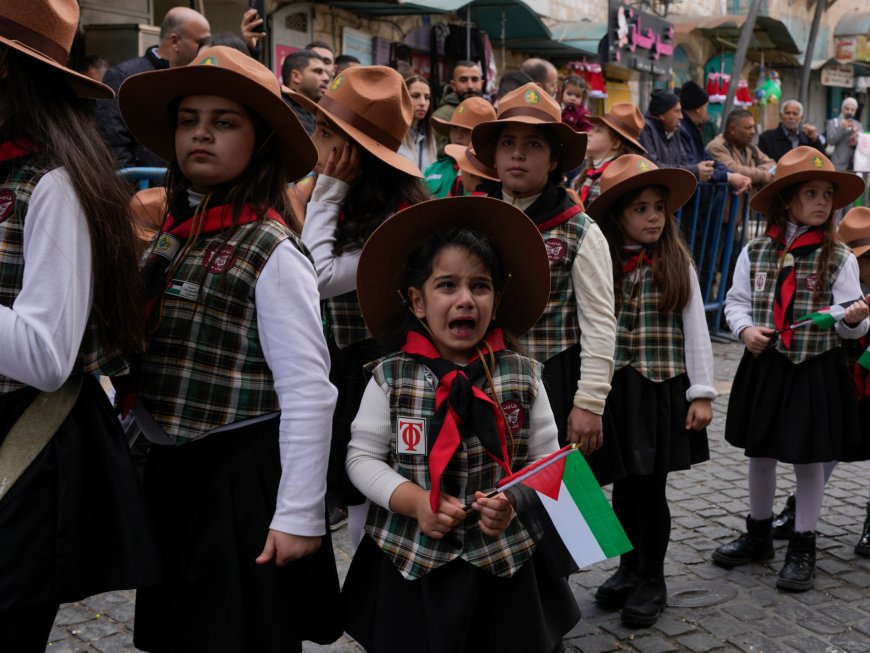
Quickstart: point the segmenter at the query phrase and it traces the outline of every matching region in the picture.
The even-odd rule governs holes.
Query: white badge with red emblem
[[[767,278],[767,274],[764,272],[759,272],[755,274],[754,286],[756,291],[759,292],[763,291],[765,287]]]
[[[396,449],[398,454],[413,455],[418,455],[422,456],[427,454],[426,427],[426,419],[398,416],[397,420]]]

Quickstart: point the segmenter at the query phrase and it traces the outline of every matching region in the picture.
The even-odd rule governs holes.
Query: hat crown
[[[535,83],[531,82],[507,94],[499,100],[498,120],[504,120],[519,116],[536,119],[542,123],[562,123],[560,106],[548,93]]]
[[[281,96],[279,83],[271,71],[259,62],[234,48],[223,46],[213,46],[202,51],[187,67],[209,66],[228,70],[243,76],[259,85],[277,97]],[[215,88],[215,94],[220,95],[220,88]],[[251,107],[255,112],[257,107]]]
[[[778,160],[774,177],[774,181],[781,180],[790,175],[802,172],[815,171],[835,172],[835,168],[829,159],[817,149],[807,146],[800,146],[789,151]]]
[[[78,3],[74,0],[17,0],[3,2],[0,6],[0,36],[16,41],[52,59],[62,65],[66,63],[76,32],[80,15]]]
[[[617,126],[621,127],[630,134],[633,138],[638,139],[643,131],[644,123],[643,115],[638,107],[632,103],[625,102],[612,105],[610,109],[604,116],[605,122],[614,122]]]
[[[600,185],[602,195],[616,185],[631,178],[658,168],[653,162],[641,156],[633,154],[626,154],[615,159],[605,170],[602,174],[600,180]]]
[[[490,102],[483,98],[475,96],[462,101],[456,108],[450,123],[454,125],[469,129],[473,129],[479,123],[496,119],[496,113],[494,108]]]
[[[838,231],[838,239],[848,245],[852,242],[859,239],[870,241],[870,208],[864,207],[855,207],[846,213],[839,226]]]

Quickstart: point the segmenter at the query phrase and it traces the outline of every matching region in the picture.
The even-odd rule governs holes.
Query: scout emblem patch
[[[426,429],[426,419],[399,416],[397,419],[397,426],[396,449],[398,454],[417,455],[423,456],[427,454]]]
[[[525,412],[521,404],[515,400],[508,400],[502,403],[502,408],[506,421],[507,425],[510,429],[512,433],[516,433],[524,426],[526,417]]]
[[[812,164],[814,168],[820,169],[824,167],[824,163],[821,157],[819,156],[815,156],[812,161]]]
[[[551,263],[556,263],[564,260],[567,252],[567,244],[563,241],[557,238],[551,238],[544,241],[548,258]]]
[[[7,219],[13,214],[15,205],[15,194],[10,190],[5,189],[0,191],[0,223],[4,222]]]
[[[339,75],[331,82],[329,86],[329,90],[336,91],[340,87],[343,82],[343,76]]]
[[[754,281],[754,287],[757,292],[763,291],[765,287],[767,276],[767,272],[760,272],[756,273]]]
[[[534,90],[530,90],[525,93],[524,97],[525,103],[535,105],[541,102],[541,98],[539,93]]]
[[[219,66],[217,58],[213,56],[209,56],[201,61],[199,65],[215,66]]]

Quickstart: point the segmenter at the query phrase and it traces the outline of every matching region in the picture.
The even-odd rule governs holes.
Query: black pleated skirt
[[[159,585],[137,592],[134,641],[138,649],[155,652],[205,651],[270,653],[300,651],[302,639],[328,644],[340,636],[339,587],[329,530],[318,552],[279,568],[273,562],[263,566],[254,563],[264,546],[274,512],[281,471],[278,438],[278,418],[241,429],[218,434],[179,446],[151,446],[145,472],[145,488],[159,537],[165,579]]]
[[[654,382],[646,378],[630,365],[615,372],[604,413],[605,441],[610,433],[613,439],[609,445],[588,457],[589,465],[602,485],[631,476],[662,474],[685,469],[710,459],[706,429],[696,431],[684,428],[689,405],[685,395],[689,385],[688,375],[684,374],[662,382]]]
[[[159,578],[158,555],[139,480],[122,430],[105,394],[95,379],[89,376],[83,379],[80,395],[71,412],[58,431],[0,502],[0,611],[40,604],[53,604],[76,601],[98,593],[119,589],[143,587],[157,582]],[[33,387],[0,395],[0,442],[40,391]]]
[[[342,590],[342,614],[345,630],[370,653],[477,653],[485,651],[504,653],[548,653],[562,650],[562,638],[579,620],[580,612],[566,579],[553,577],[535,555],[510,578],[499,578],[460,559],[455,560],[417,580],[410,581],[403,578],[372,538],[366,534],[356,552]]]
[[[863,435],[859,425],[858,406],[842,349],[835,348],[796,365],[776,349],[769,349],[757,357],[746,351],[737,370],[729,402],[725,433],[726,440],[734,446],[743,448],[748,457],[767,457],[794,464],[802,464],[835,460],[850,461],[867,459],[870,448],[870,428]]]

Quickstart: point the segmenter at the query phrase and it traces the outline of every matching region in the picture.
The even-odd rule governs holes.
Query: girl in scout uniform
[[[351,423],[356,412],[367,380],[362,367],[381,353],[367,331],[356,297],[357,264],[363,244],[376,227],[398,210],[426,199],[418,167],[397,152],[412,122],[412,103],[406,86],[396,70],[381,66],[361,66],[348,69],[336,77],[317,104],[296,93],[292,98],[316,114],[315,132],[312,136],[318,155],[315,169],[319,174],[307,211],[302,237],[315,262],[321,299],[325,301],[328,326],[331,335],[332,379],[339,390],[338,405],[334,416],[328,480],[328,497],[331,524],[340,525],[346,506],[361,505],[364,499],[348,482],[344,464]],[[360,533],[365,510],[350,511],[355,533]]]
[[[141,363],[135,416],[152,445],[145,471],[145,485],[161,547],[163,581],[136,596],[135,646],[145,651],[255,651],[300,650],[303,638],[327,643],[341,634],[335,616],[338,586],[332,549],[326,528],[324,500],[329,426],[337,392],[328,380],[328,352],[322,333],[315,271],[291,229],[292,217],[284,203],[286,183],[304,175],[314,166],[317,151],[282,97],[276,79],[267,68],[231,47],[204,49],[190,65],[129,77],[120,90],[120,104],[126,123],[141,143],[170,162],[167,180],[168,212],[145,265],[148,341]]]
[[[521,334],[537,320],[549,293],[547,256],[534,226],[521,212],[500,201],[480,196],[433,200],[402,211],[382,225],[368,240],[359,263],[359,302],[371,333],[392,353],[370,365],[372,377],[353,425],[346,466],[352,481],[372,503],[365,525],[366,534],[357,550],[343,588],[342,602],[345,630],[368,651],[418,651],[422,653],[448,653],[485,650],[515,652],[562,650],[561,638],[579,619],[579,611],[565,579],[556,579],[533,557],[534,544],[502,495],[486,498],[500,477],[558,449],[556,431],[537,362],[509,350],[510,334]]]
[[[0,124],[0,439],[0,650],[25,653],[44,651],[59,603],[77,601],[100,592],[147,585],[159,579],[157,555],[135,469],[116,416],[94,375],[128,373],[117,351],[134,352],[142,347],[142,329],[137,291],[136,243],[127,209],[127,196],[111,165],[112,158],[98,132],[93,115],[93,98],[112,98],[111,89],[65,67],[78,24],[79,10],[75,0],[35,0],[25,3],[0,3]]]
[[[544,380],[559,430],[560,442],[579,442],[584,453],[588,454],[609,442],[603,437],[602,416],[613,370],[613,356],[616,334],[611,266],[607,243],[598,227],[558,184],[564,170],[575,168],[583,159],[587,137],[562,123],[559,104],[536,85],[530,83],[504,96],[499,102],[498,120],[480,123],[472,133],[473,148],[483,163],[497,170],[501,184],[491,195],[508,202],[524,211],[535,223],[546,246],[551,268],[551,294],[543,316],[519,342],[531,357],[544,364]]]
[[[796,525],[776,584],[779,589],[802,591],[812,588],[815,564],[815,531],[824,489],[823,462],[848,459],[849,452],[862,449],[856,403],[839,338],[856,339],[868,332],[868,309],[862,298],[857,260],[846,245],[836,240],[833,213],[863,193],[863,180],[851,174],[838,172],[824,155],[809,147],[796,147],[779,160],[774,180],[752,199],[750,207],[767,215],[767,234],[749,242],[740,254],[726,302],[726,319],[735,336],[742,340],[747,348],[736,375],[729,403],[725,437],[733,445],[743,448],[749,459],[750,512],[747,518],[747,533],[715,550],[712,561],[727,568],[774,557],[771,528],[777,461],[793,463],[796,476]],[[789,329],[795,318],[855,299],[845,311],[845,316],[831,331],[810,327]]]
[[[618,328],[613,387],[607,399],[605,419],[617,442],[609,456],[605,450],[592,455],[589,461],[600,477],[614,478],[612,497],[614,509],[635,549],[621,556],[618,571],[598,588],[595,597],[598,604],[611,609],[622,608],[621,618],[627,625],[652,626],[667,602],[663,565],[670,537],[671,523],[666,494],[668,472],[685,469],[709,458],[705,428],[712,419],[711,401],[715,396],[712,352],[697,275],[673,214],[692,197],[696,184],[693,174],[679,169],[660,169],[640,155],[627,154],[614,161],[601,176],[601,195],[588,207],[609,242],[617,297]]]
[[[497,187],[499,181],[496,170],[484,165],[477,157],[472,146],[447,144],[444,151],[455,161],[460,171],[450,192],[450,196],[479,195],[487,195]]]

